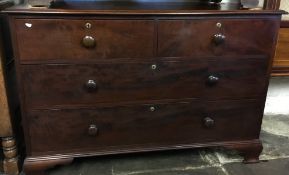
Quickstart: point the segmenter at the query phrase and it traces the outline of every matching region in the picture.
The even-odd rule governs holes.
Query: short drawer
[[[62,60],[92,60],[120,58],[144,58],[153,56],[154,46],[154,24],[152,20],[97,20],[89,19],[85,20],[59,19],[15,19],[15,29],[18,47],[19,56],[21,61],[33,61]]]
[[[258,101],[250,100],[244,101],[222,101],[201,103],[201,101],[196,101],[158,104],[149,104],[130,106],[105,107],[89,109],[80,109],[46,110],[34,111],[28,114],[28,122],[31,146],[31,154],[36,155],[42,152],[59,153],[70,153],[92,151],[99,151],[105,153],[105,151],[112,151],[116,152],[124,150],[132,150],[144,148],[148,149],[151,147],[155,148],[164,146],[168,147],[172,146],[196,143],[205,143],[217,141],[236,141],[254,139],[258,138],[263,109],[263,105]]]
[[[274,19],[222,19],[210,18],[212,19],[172,20],[160,20],[158,24],[158,56],[163,57],[177,57],[200,56],[207,55],[205,56],[222,55],[232,56],[247,55],[272,55],[271,51],[276,39],[276,31],[279,27],[279,23]]]
[[[89,65],[28,65],[22,66],[22,74],[26,105],[32,108],[49,108],[53,106],[82,105],[92,105],[102,103],[114,103],[134,101],[160,100],[165,99],[195,98],[201,96],[205,85],[206,62],[201,60],[196,59],[193,61],[162,61],[137,63],[133,62],[108,63]]]

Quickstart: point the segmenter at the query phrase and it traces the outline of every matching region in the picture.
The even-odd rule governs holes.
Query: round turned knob
[[[89,48],[94,48],[96,46],[96,42],[94,38],[91,36],[86,36],[82,39],[82,43],[84,47]]]
[[[214,43],[217,45],[219,45],[225,42],[225,37],[226,39],[225,35],[221,34],[215,34],[213,38]]]
[[[97,129],[96,125],[90,125],[88,129],[88,135],[92,136],[96,136],[98,132],[98,127]]]
[[[91,91],[95,91],[97,89],[97,85],[95,81],[93,80],[88,80],[85,86],[86,86],[87,90],[91,92]]]
[[[212,118],[208,117],[204,118],[204,125],[208,128],[209,128],[213,127],[215,122],[214,121]]]
[[[208,78],[207,83],[210,85],[214,85],[218,83],[219,79],[219,78],[213,75],[210,75]]]
[[[210,3],[218,3],[222,2],[222,0],[210,0]]]

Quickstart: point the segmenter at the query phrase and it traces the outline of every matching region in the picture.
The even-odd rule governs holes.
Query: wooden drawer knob
[[[96,136],[98,132],[98,129],[96,125],[93,124],[89,126],[88,131],[88,135],[91,136]]]
[[[204,119],[204,123],[205,127],[210,128],[214,126],[215,122],[212,118],[208,117],[207,117],[205,118]]]
[[[94,38],[91,36],[86,36],[82,39],[82,43],[84,47],[89,48],[94,48],[96,46],[96,42]]]
[[[219,78],[217,76],[211,75],[210,75],[207,80],[208,85],[214,85],[218,83],[219,82]]]
[[[213,38],[214,43],[217,45],[219,45],[225,42],[225,37],[226,39],[225,35],[221,34],[215,34]]]
[[[86,89],[90,92],[92,92],[96,90],[97,89],[97,85],[95,81],[93,80],[88,80],[86,84],[85,83]]]
[[[218,3],[222,2],[222,0],[210,0],[210,3]]]

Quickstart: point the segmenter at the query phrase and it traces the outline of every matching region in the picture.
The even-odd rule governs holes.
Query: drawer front
[[[195,59],[184,61],[161,61],[141,63],[125,62],[110,64],[106,63],[91,65],[28,65],[22,66],[22,73],[26,105],[31,108],[49,108],[54,106],[81,105],[94,105],[100,103],[114,103],[134,101],[142,101],[172,99],[197,98],[202,98],[210,100],[229,99],[255,98],[264,97],[267,90],[268,60],[264,58],[241,58],[223,57],[218,59]],[[211,76],[217,78],[216,82],[210,80]]]
[[[229,57],[223,57],[216,59],[212,59],[208,61],[207,83],[206,90],[204,95],[208,100],[229,99],[252,98],[257,98],[261,97],[264,98],[267,92],[268,85],[269,71],[270,71],[268,62],[269,62],[268,58],[262,57],[255,58]],[[217,81],[210,81],[212,77],[217,78]]]
[[[152,57],[154,49],[154,24],[152,20],[86,20],[40,19],[15,19],[15,24],[19,56],[21,61],[50,60],[63,60],[68,59],[81,60],[115,58],[139,58]],[[95,46],[91,46],[93,39],[95,42]],[[90,28],[87,28],[87,23],[90,23]],[[89,36],[93,38],[86,38],[85,36]],[[82,43],[86,41],[86,46]],[[87,47],[87,45],[92,47]]]
[[[129,62],[123,63],[87,65],[28,65],[22,66],[22,72],[25,95],[27,105],[32,108],[57,106],[62,105],[90,105],[100,103],[115,103],[133,101],[138,101],[187,98],[198,97],[201,95],[205,85],[205,66],[203,61],[197,59],[193,61],[174,61],[138,63]]]
[[[119,151],[128,149],[137,149],[164,146],[171,146],[183,144],[202,143],[218,141],[237,141],[257,138],[260,130],[260,123],[262,116],[262,106],[258,101],[250,100],[245,101],[229,101],[209,102],[205,104],[201,104],[201,102],[183,102],[167,104],[151,104],[135,106],[104,107],[100,108],[88,109],[46,110],[34,111],[29,114],[28,117],[31,146],[31,154],[37,155],[44,151],[53,153],[62,152],[84,152],[89,150],[94,151]]]
[[[160,20],[158,28],[158,56],[165,57],[199,56],[206,55],[226,55],[230,56],[247,55],[272,55],[272,48],[276,38],[276,31],[279,26],[278,20],[270,19],[212,19],[200,20],[194,19],[196,20]]]

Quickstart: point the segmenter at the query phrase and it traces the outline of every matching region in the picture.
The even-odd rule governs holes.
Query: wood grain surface
[[[208,56],[212,55],[217,56],[230,56],[253,55],[267,55],[271,56],[271,49],[275,36],[274,30],[280,24],[273,19],[251,19],[249,20],[240,18],[236,19],[233,18],[229,19],[218,18],[216,19],[212,18],[205,20],[200,20],[197,18],[193,20],[160,20],[158,26],[158,31],[159,35],[158,40],[158,56],[163,57],[201,56],[204,55]],[[221,34],[225,36],[224,42],[218,46],[211,40],[215,34]],[[217,23],[221,23],[221,27],[216,27]],[[258,29],[262,28],[262,30]]]
[[[279,37],[275,55],[274,59],[273,68],[273,75],[276,76],[288,76],[289,74],[289,35],[289,28],[280,28],[279,33]]]
[[[10,115],[9,110],[7,97],[5,83],[3,66],[6,66],[4,65],[3,64],[3,55],[4,57],[3,42],[1,34],[0,37],[0,137],[3,137],[12,136],[12,127]],[[1,30],[0,33],[2,33]]]
[[[243,140],[258,139],[259,127],[262,117],[263,106],[260,102],[255,100],[232,101],[205,102],[196,100],[198,101],[188,101],[168,103],[159,103],[141,105],[105,107],[101,108],[52,110],[39,110],[28,113],[30,126],[29,131],[31,138],[31,152],[29,156],[42,156],[48,154],[67,153],[84,152],[90,150],[103,152],[108,151],[143,147],[150,146],[157,147],[161,145],[170,145],[196,143],[203,143],[220,141]],[[205,127],[204,120],[207,116],[214,120],[214,125],[210,127]],[[92,136],[88,134],[90,125],[95,125],[98,129],[98,133]]]
[[[15,23],[18,41],[20,57],[20,61],[31,60],[55,60],[70,59],[74,60],[93,59],[91,60],[100,59],[129,58],[148,58],[153,56],[154,48],[154,22],[151,20],[94,20],[86,19],[88,20],[48,19],[18,19]],[[82,41],[85,36],[90,36],[94,38],[96,43],[95,48],[86,48],[82,45]],[[91,27],[90,29],[85,28],[86,23],[90,23]],[[31,24],[30,28],[25,25]]]
[[[158,60],[143,62],[122,62],[104,63],[85,65],[81,64],[41,65],[21,65],[23,81],[28,83],[23,84],[26,103],[28,109],[41,109],[73,107],[89,105],[97,105],[101,103],[110,103],[114,104],[123,102],[148,101],[193,98],[213,100],[224,99],[234,99],[257,98],[264,97],[266,90],[266,83],[268,67],[268,59],[262,57],[258,58],[242,57],[225,57],[210,59],[193,57],[195,58],[185,59],[178,58],[171,61],[162,61]],[[215,84],[211,86],[208,82],[208,76],[216,76],[220,80]],[[89,80],[93,80],[96,84],[95,90],[90,90],[85,86]],[[154,64],[157,69],[151,69]]]
[[[259,137],[263,112],[279,24],[281,12],[269,10],[232,10],[213,9],[193,10],[179,9],[177,5],[171,10],[150,9],[144,4],[136,6],[130,3],[125,3],[122,9],[109,9],[99,6],[99,10],[63,9],[30,9],[26,7],[11,8],[5,11],[9,16],[21,101],[27,156],[25,166],[31,174],[35,173],[58,164],[69,162],[75,157],[186,148],[221,146],[241,150],[247,162],[257,162],[262,148]]]

